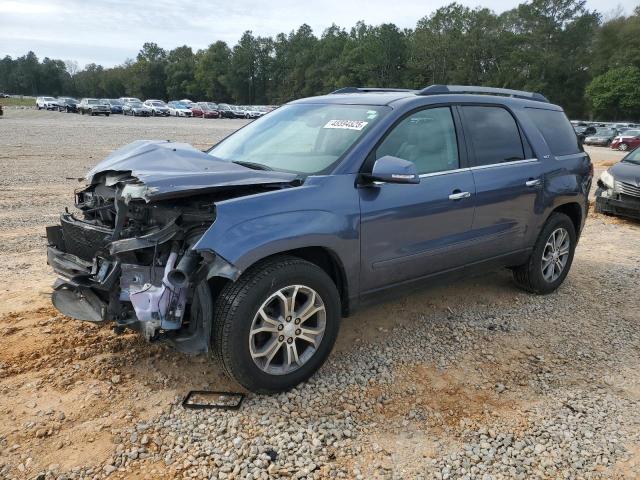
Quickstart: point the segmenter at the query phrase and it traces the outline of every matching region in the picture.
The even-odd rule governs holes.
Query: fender
[[[360,249],[360,217],[359,200],[355,186],[355,175],[310,176],[302,186],[285,188],[271,192],[227,200],[216,204],[216,220],[193,247],[194,250],[212,252],[221,257],[238,271],[238,275],[258,261],[272,255],[306,247],[321,247],[330,250],[341,262],[347,275],[347,288],[350,296],[357,294],[358,288]]]

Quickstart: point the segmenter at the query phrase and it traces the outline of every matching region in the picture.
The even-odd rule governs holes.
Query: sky
[[[357,2],[345,0],[239,0],[227,1],[193,0],[0,0],[0,58],[9,55],[15,58],[32,50],[41,59],[45,57],[77,61],[81,70],[88,62],[111,66],[123,63],[128,58],[134,58],[144,42],[155,42],[167,50],[186,44],[195,50],[206,47],[215,41],[222,40],[233,46],[245,30],[252,30],[255,36],[272,36],[281,32],[287,33],[305,23],[309,24],[317,35],[333,23],[348,29],[359,20],[364,20],[367,24],[394,23],[401,28],[413,28],[418,20],[454,0],[362,0]],[[630,14],[638,0],[621,0],[616,3],[609,0],[587,0],[587,8],[596,10],[606,15],[618,9]],[[487,7],[499,13],[518,5],[519,0],[457,0],[468,7]]]

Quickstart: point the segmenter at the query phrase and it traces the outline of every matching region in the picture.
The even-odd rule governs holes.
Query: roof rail
[[[416,90],[397,88],[390,88],[368,87],[344,87],[331,92],[331,94],[361,93],[380,92],[411,92]]]
[[[481,94],[502,95],[548,103],[550,102],[546,97],[539,93],[501,88],[477,86],[449,85],[432,85],[417,92],[418,95],[458,94]]]

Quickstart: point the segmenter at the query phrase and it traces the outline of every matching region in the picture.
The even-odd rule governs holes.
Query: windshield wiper
[[[235,160],[237,161],[232,161],[232,163],[236,164],[252,169],[256,170],[260,170],[273,171],[273,168],[267,166],[262,164],[258,163],[243,161],[239,161]]]

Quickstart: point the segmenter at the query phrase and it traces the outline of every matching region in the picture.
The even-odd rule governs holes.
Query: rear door
[[[471,162],[471,169],[476,187],[476,206],[473,227],[474,235],[478,240],[478,245],[482,258],[487,259],[526,248],[530,230],[537,225],[537,216],[543,212],[542,199],[543,183],[541,162],[535,157],[514,116],[508,109],[498,105],[461,105],[460,109]]]
[[[459,136],[459,121],[450,106],[441,106],[415,111],[404,117],[390,132],[372,154],[365,169],[370,169],[376,159],[390,155],[413,162],[420,177],[420,184],[396,184],[384,183],[359,187],[361,212],[361,292],[366,294],[380,289],[464,264],[470,261],[465,252],[473,218],[475,199],[475,190],[472,173],[466,165],[465,148]]]

